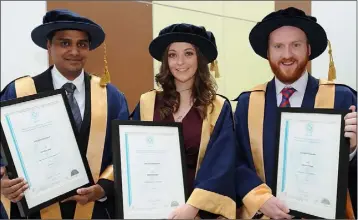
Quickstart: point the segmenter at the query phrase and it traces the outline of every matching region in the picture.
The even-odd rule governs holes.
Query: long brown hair
[[[217,87],[217,85],[213,77],[210,73],[207,60],[205,57],[196,46],[194,46],[197,56],[198,67],[196,72],[194,76],[194,84],[192,88],[192,97],[194,101],[193,107],[197,109],[202,119],[205,119],[207,115],[207,108],[210,106],[214,107],[213,102],[215,98]],[[155,77],[156,82],[158,86],[162,88],[163,92],[159,93],[159,98],[162,99],[164,104],[159,108],[160,113],[160,117],[163,119],[171,114],[176,112],[179,108],[180,104],[180,93],[176,91],[176,89],[174,77],[170,71],[168,61],[168,55],[169,45],[164,53],[161,66],[160,67],[160,71]]]

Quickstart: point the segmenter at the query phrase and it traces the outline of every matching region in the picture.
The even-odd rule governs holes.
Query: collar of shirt
[[[275,83],[276,91],[276,95],[279,95],[281,92],[283,88],[287,87],[291,87],[295,89],[296,91],[296,93],[304,94],[307,86],[308,78],[308,73],[306,70],[305,73],[297,80],[294,83],[290,84],[285,84],[283,83],[275,77]]]
[[[77,89],[80,94],[85,88],[84,79],[84,72],[83,68],[82,71],[80,75],[72,81],[69,80],[61,74],[58,70],[55,65],[54,65],[51,71],[53,81],[54,89],[58,89],[62,88],[63,85],[69,82],[73,83],[76,87],[76,91]]]

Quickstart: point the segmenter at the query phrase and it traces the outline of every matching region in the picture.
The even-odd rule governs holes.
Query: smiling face
[[[53,35],[52,39],[49,40],[47,44],[48,51],[51,58],[56,67],[62,74],[69,75],[76,75],[80,74],[86,62],[89,51],[89,41],[87,33],[82,31],[74,30],[64,30],[62,31],[58,31]]]
[[[307,38],[304,32],[300,29],[295,27],[289,26],[284,26],[277,29],[271,33],[269,37],[268,48],[268,59],[272,70],[276,77],[283,83],[290,84],[294,82],[300,78],[305,71],[311,52],[310,46],[307,41]]]
[[[198,62],[197,53],[193,45],[189,43],[183,42],[175,42],[170,45],[168,51],[168,63],[170,71],[174,77],[176,81],[182,83],[193,82],[195,77],[193,76],[196,74],[198,67]]]

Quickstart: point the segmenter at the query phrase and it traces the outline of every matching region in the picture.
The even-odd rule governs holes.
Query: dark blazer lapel
[[[53,81],[51,73],[53,66],[50,66],[47,70],[42,73],[38,75],[33,77],[33,78],[37,92],[37,93],[49,91],[54,90]]]
[[[85,107],[83,119],[80,131],[80,143],[81,147],[79,147],[83,150],[82,152],[86,154],[88,142],[90,125],[91,121],[91,93],[90,76],[89,74],[85,72],[84,78],[85,86]]]
[[[315,78],[309,74],[306,88],[304,96],[301,107],[303,108],[307,108],[309,109],[314,108],[316,94],[317,94],[319,83],[318,79]]]

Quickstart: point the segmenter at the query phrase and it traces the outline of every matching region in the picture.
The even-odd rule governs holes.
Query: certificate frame
[[[19,201],[17,203],[21,216],[24,217],[35,213],[55,203],[63,200],[77,194],[77,189],[94,185],[94,180],[90,170],[89,164],[85,155],[84,156],[79,147],[78,133],[76,126],[66,94],[65,89],[58,89],[39,93],[14,99],[3,101],[1,101],[0,106],[1,108],[29,102],[40,99],[47,98],[53,96],[60,95],[65,107],[66,111],[71,127],[78,148],[79,156],[75,159],[80,159],[81,164],[84,166],[85,174],[88,179],[88,183],[84,184],[69,191],[63,194],[59,195],[30,208],[26,199],[26,195]],[[19,177],[18,172],[19,168],[15,166],[11,152],[9,147],[8,140],[5,134],[3,126],[3,122],[1,122],[0,125],[1,145],[4,155],[6,163],[5,165],[7,173],[9,179],[14,179]]]
[[[187,180],[186,175],[185,150],[184,145],[184,141],[182,128],[182,124],[177,122],[169,122],[151,121],[117,120],[113,120],[111,126],[112,124],[112,144],[113,158],[114,174],[115,196],[115,218],[120,219],[124,219],[123,193],[122,182],[122,172],[121,168],[122,164],[121,158],[120,139],[121,141],[120,132],[120,126],[124,125],[137,126],[157,126],[174,127],[178,129],[180,149],[180,153],[182,174],[183,185],[184,191],[184,197],[186,202],[189,197],[187,190],[186,181]]]
[[[277,114],[276,135],[276,140],[275,165],[273,183],[273,187],[272,191],[274,196],[277,196],[277,184],[279,175],[278,174],[280,148],[281,128],[281,119],[282,115],[286,113],[303,114],[316,114],[337,115],[341,116],[340,125],[341,127],[339,137],[340,137],[339,146],[339,156],[337,160],[338,168],[337,172],[332,175],[337,175],[336,196],[335,219],[346,219],[345,210],[347,198],[348,178],[349,154],[349,139],[344,137],[344,129],[345,123],[344,119],[345,115],[350,112],[347,110],[342,110],[322,108],[309,109],[299,108],[278,108]],[[292,209],[288,207],[290,210],[289,214],[296,217],[310,219],[324,219],[324,217],[315,215]]]

